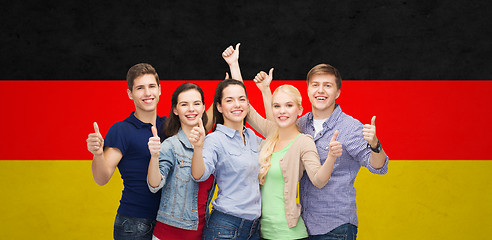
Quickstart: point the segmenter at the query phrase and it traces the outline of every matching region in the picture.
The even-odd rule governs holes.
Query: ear
[[[173,113],[178,116],[178,112],[176,108],[177,107],[172,107]]]
[[[339,97],[341,93],[341,89],[338,89],[337,92],[336,99],[338,99],[338,97]]]
[[[127,92],[129,99],[133,100],[133,98],[132,93],[130,89],[127,89]]]
[[[158,87],[159,97],[161,94],[161,86],[159,83]]]
[[[223,113],[222,110],[221,104],[220,103],[216,103],[217,109],[220,113]]]
[[[299,109],[299,111],[298,116],[301,117],[303,112],[303,108],[302,105]]]

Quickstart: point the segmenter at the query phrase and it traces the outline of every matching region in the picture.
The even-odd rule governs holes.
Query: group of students
[[[114,124],[103,139],[96,122],[87,140],[87,148],[93,154],[92,171],[96,184],[105,185],[118,166],[124,186],[114,226],[114,239],[345,239],[356,239],[357,227],[354,180],[361,166],[368,168],[371,173],[383,174],[387,172],[388,159],[376,135],[375,116],[369,124],[362,125],[359,121],[344,113],[335,101],[339,97],[342,80],[337,69],[327,64],[320,64],[312,68],[307,75],[307,92],[313,111],[303,115],[302,98],[298,89],[291,85],[282,85],[271,94],[270,86],[273,76],[273,68],[268,74],[262,71],[253,78],[262,95],[266,114],[265,119],[250,105],[239,67],[239,43],[235,48],[230,46],[221,54],[229,66],[232,78],[227,78],[218,84],[211,107],[206,111],[203,91],[197,84],[183,83],[173,92],[169,117],[158,117],[156,111],[161,89],[157,73],[151,65],[142,63],[130,68],[127,75],[128,95],[135,105],[135,111],[123,121]],[[218,189],[217,197],[212,201],[213,211],[209,213],[209,206],[216,186]],[[244,125],[249,123],[265,140]]]

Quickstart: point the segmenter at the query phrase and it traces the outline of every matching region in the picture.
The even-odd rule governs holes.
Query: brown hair
[[[213,108],[213,123],[216,125],[212,128],[214,132],[218,124],[224,124],[224,119],[223,114],[219,112],[217,105],[222,103],[223,94],[223,90],[230,85],[237,85],[241,86],[244,90],[246,95],[246,97],[248,100],[246,88],[243,82],[233,79],[226,79],[222,81],[217,85],[216,90],[214,97]],[[246,123],[246,117],[243,121],[243,124]]]
[[[176,135],[181,127],[181,123],[179,119],[179,116],[174,114],[173,110],[176,109],[178,102],[178,98],[181,93],[191,90],[195,90],[199,92],[201,96],[202,103],[205,104],[204,99],[204,94],[201,88],[197,85],[192,83],[186,82],[177,87],[175,91],[173,92],[171,102],[171,108],[169,116],[166,120],[163,125],[162,132],[168,137]],[[202,116],[202,122],[204,126],[207,124],[208,120],[207,114],[205,112]],[[161,143],[162,141],[165,139],[161,139]]]
[[[309,85],[310,80],[313,76],[318,75],[322,75],[327,74],[335,76],[336,80],[337,89],[339,90],[341,87],[342,83],[342,79],[340,74],[338,70],[334,67],[328,64],[319,64],[315,66],[308,72],[306,80],[307,80],[307,84]]]
[[[158,87],[159,85],[159,78],[157,73],[155,69],[150,64],[144,63],[138,63],[131,67],[128,71],[126,79],[127,80],[128,88],[131,92],[133,90],[134,80],[137,78],[147,74],[150,74],[154,76],[156,80]]]

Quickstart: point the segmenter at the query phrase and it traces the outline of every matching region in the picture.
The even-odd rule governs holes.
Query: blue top
[[[260,217],[261,213],[261,198],[259,186],[258,175],[259,166],[258,159],[259,145],[262,140],[250,128],[244,128],[243,132],[246,144],[244,144],[239,132],[220,124],[217,124],[216,130],[205,138],[203,149],[203,157],[205,165],[205,170],[203,176],[197,181],[205,181],[212,173],[215,177],[219,191],[217,197],[212,203],[214,209],[227,214],[249,220],[254,220]]]
[[[306,174],[302,178],[300,182],[300,202],[302,206],[302,217],[310,235],[317,235],[324,234],[345,223],[350,223],[357,226],[358,222],[356,212],[356,191],[353,185],[357,174],[361,166],[365,167],[371,172],[377,174],[385,174],[388,169],[388,157],[383,167],[379,169],[374,168],[370,165],[370,161],[371,150],[367,148],[367,143],[362,134],[363,126],[359,121],[348,115],[342,112],[341,107],[337,104],[333,112],[330,116],[323,124],[323,130],[314,137],[313,114],[310,112],[299,118],[298,123],[303,133],[313,136],[321,162],[322,165],[327,157],[329,150],[329,143],[335,130],[339,130],[339,134],[336,140],[342,143],[343,151],[342,156],[337,158],[329,181],[323,188],[319,189],[312,184]]]
[[[193,147],[183,130],[180,128],[179,132],[175,135],[166,139],[161,145],[159,157],[159,167],[162,178],[159,186],[155,188],[149,185],[149,189],[154,193],[164,187],[162,191],[160,205],[157,216],[157,220],[168,225],[184,229],[193,230],[197,230],[199,222],[198,201],[199,185],[196,181],[192,181],[191,170],[191,162],[193,154]],[[209,192],[209,201],[213,194],[213,190]],[[207,201],[207,207],[209,202]]]
[[[149,138],[153,136],[151,129],[152,124],[143,122],[136,118],[133,111],[129,117],[122,121],[115,123],[109,130],[104,140],[105,147],[119,148],[123,156],[118,165],[118,168],[122,178],[124,187],[118,210],[118,213],[132,217],[155,219],[159,204],[160,193],[156,194],[149,191],[147,184],[147,175],[150,156],[148,145]],[[156,123],[158,132],[161,132],[162,124],[166,118],[157,116]]]

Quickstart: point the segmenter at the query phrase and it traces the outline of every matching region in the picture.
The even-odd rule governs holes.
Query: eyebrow
[[[286,102],[284,103],[286,104],[290,104],[288,103],[295,104],[295,102],[293,101],[288,101]],[[282,103],[276,102],[271,103],[274,104],[280,104]]]
[[[151,84],[146,84],[134,85],[135,89],[137,87],[142,87],[147,85],[152,86],[157,86],[157,84],[155,83],[149,83]]]
[[[229,97],[223,97],[224,101],[226,99],[234,99],[234,97],[227,96]],[[248,98],[244,95],[240,95],[242,96],[237,97],[235,97],[239,99],[242,98]]]

